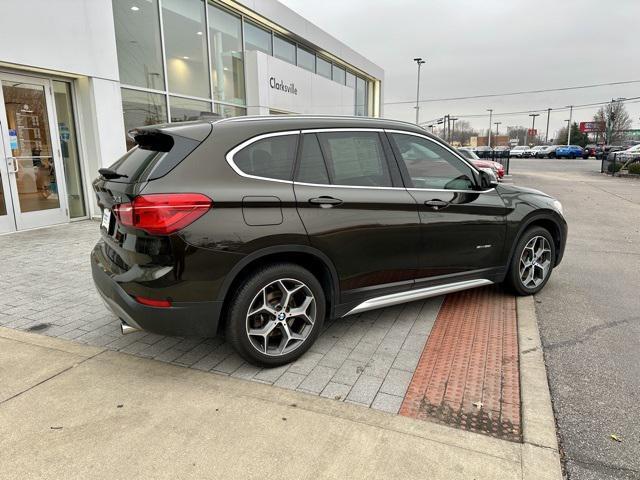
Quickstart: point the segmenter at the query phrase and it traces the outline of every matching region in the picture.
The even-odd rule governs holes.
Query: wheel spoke
[[[520,278],[524,286],[530,288],[539,286],[545,281],[551,269],[551,248],[547,239],[542,236],[535,236],[529,240],[523,249],[520,257],[519,270]]]

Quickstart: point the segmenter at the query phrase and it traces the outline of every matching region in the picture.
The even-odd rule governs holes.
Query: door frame
[[[61,224],[69,222],[69,214],[66,191],[66,179],[60,143],[52,81],[52,78],[0,71],[0,82],[4,80],[23,82],[29,84],[42,86],[44,90],[51,149],[51,155],[54,165],[57,184],[59,208],[21,213],[17,189],[16,178],[9,176],[8,180],[10,191],[14,228],[7,231],[23,230]],[[13,157],[9,142],[7,117],[3,93],[0,88],[0,118],[2,125],[0,133],[3,139],[2,162],[8,175],[7,160]]]

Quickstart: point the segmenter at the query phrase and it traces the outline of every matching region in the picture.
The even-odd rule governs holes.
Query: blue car
[[[566,146],[560,146],[555,150],[555,154],[556,158],[571,158],[569,159],[582,158],[584,151],[582,147],[575,145],[570,145]]]

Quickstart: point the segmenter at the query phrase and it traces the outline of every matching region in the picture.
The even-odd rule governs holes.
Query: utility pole
[[[431,129],[431,132],[433,135],[434,131],[434,126],[436,125],[432,124],[430,124],[426,126]]]
[[[420,124],[419,123],[419,102],[420,80],[420,73],[422,64],[426,63],[426,61],[419,57],[418,58],[414,58],[414,60],[417,64],[418,69],[417,74],[417,87],[416,104],[415,108],[416,112],[416,125]]]
[[[550,113],[552,109],[548,107],[547,112],[547,118],[546,129],[545,140],[545,144],[548,144],[548,135],[549,129]]]
[[[535,129],[535,118],[540,115],[537,113],[532,113],[534,114],[529,114],[530,117],[532,117],[532,134],[535,135],[534,131]],[[528,134],[527,136],[527,141],[528,139]]]
[[[496,125],[496,136],[499,136],[499,124],[500,126],[501,122],[493,122],[494,125]]]
[[[567,106],[567,108],[570,108],[570,115],[569,120],[567,136],[567,145],[570,145],[571,136],[571,132],[572,116],[573,105],[569,105],[571,106]]]
[[[487,110],[489,113],[489,122],[488,141],[488,146],[491,147],[491,133],[492,127],[492,115],[493,109],[487,109]]]
[[[452,118],[450,119],[452,123],[452,127],[450,135],[450,142],[454,141],[453,140],[453,134],[455,130],[455,122],[459,119],[457,118]]]

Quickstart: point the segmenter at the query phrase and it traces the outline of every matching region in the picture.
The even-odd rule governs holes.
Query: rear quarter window
[[[233,161],[238,169],[248,175],[256,176],[266,178],[284,180],[291,180],[298,139],[298,134],[292,134],[290,135],[283,135],[273,136],[257,140],[243,148],[234,154]]]

